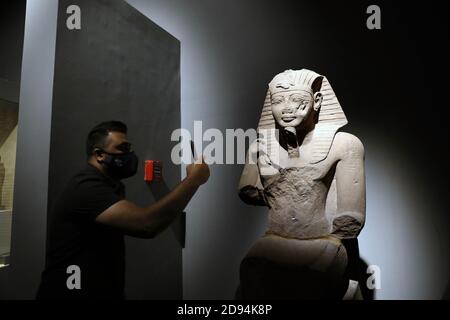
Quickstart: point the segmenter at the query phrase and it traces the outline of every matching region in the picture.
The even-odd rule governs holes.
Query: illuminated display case
[[[16,156],[17,136],[18,114],[18,103],[16,102],[7,100],[8,97],[0,96],[0,268],[9,264],[9,260],[11,243],[11,227],[13,207],[14,185],[14,180]],[[1,80],[4,84],[8,81]]]

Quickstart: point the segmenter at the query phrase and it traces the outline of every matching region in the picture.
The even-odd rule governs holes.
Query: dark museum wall
[[[345,4],[329,1],[293,1],[127,0],[129,4],[181,42],[181,126],[193,131],[194,120],[203,120],[203,129],[254,128],[258,121],[268,83],[274,75],[286,69],[308,68],[327,76],[350,122],[344,130],[355,134],[363,141],[366,150],[367,222],[359,238],[361,256],[367,263],[381,266],[381,289],[376,292],[376,299],[441,299],[447,286],[449,273],[450,218],[446,206],[449,174],[445,167],[449,162],[446,108],[446,60],[449,55],[444,43],[449,34],[443,4],[376,1],[381,8],[382,30],[371,31],[366,28],[366,8],[373,3],[364,0]],[[96,97],[90,92],[75,95],[81,89],[79,79],[66,79],[76,90],[72,92],[57,82],[53,93],[53,69],[55,64],[57,0],[30,1],[27,5],[22,67],[11,264],[8,277],[0,269],[0,297],[32,298],[43,266],[47,203],[55,194],[47,194],[48,183],[57,185],[68,177],[53,177],[48,173],[62,168],[48,165],[65,152],[75,152],[61,146],[60,139],[49,130],[64,130],[50,119],[66,119],[84,99],[93,99],[90,104],[109,112],[103,103],[109,96]],[[184,299],[232,299],[238,286],[239,263],[251,245],[264,231],[267,209],[247,206],[237,197],[237,185],[242,169],[242,165],[213,165],[208,185],[200,189],[187,209],[186,248],[181,250],[169,231],[151,243],[130,240],[128,247],[136,274],[132,281],[144,277],[145,281],[132,283],[131,296],[139,295],[167,297],[182,289]],[[141,157],[160,157],[167,161],[169,147],[153,146],[143,137],[166,132],[160,123],[150,119],[129,129]],[[70,121],[67,129],[77,133],[67,139],[75,143],[98,118],[91,118],[92,111],[81,109],[80,127]],[[112,104],[142,105],[147,93],[138,89],[134,98],[120,91],[118,101],[107,100]],[[138,177],[129,182],[128,196],[145,202],[152,192],[142,189]],[[154,275],[165,268],[177,276],[167,289]],[[56,76],[61,72],[83,75],[86,70],[72,70],[57,63]],[[142,269],[136,262],[146,249],[156,256],[145,256]],[[52,115],[52,105],[69,107],[67,115],[62,110]],[[103,65],[90,62],[94,70],[107,72]],[[110,38],[122,33],[119,29],[108,28]],[[163,106],[165,102],[149,100],[147,106]],[[139,116],[130,112],[125,118],[133,123]],[[5,67],[2,51],[0,78]],[[92,58],[84,48],[80,55]],[[93,36],[89,46],[98,46]]]
[[[21,71],[22,51],[23,47],[25,18],[25,12],[26,0],[20,0],[12,3],[7,3],[3,2],[0,6],[0,37],[1,56],[0,63],[0,98],[4,100],[18,102],[19,98],[19,90]]]
[[[446,135],[447,120],[443,115],[446,98],[443,69],[448,52],[442,44],[448,34],[442,6],[436,3],[416,4],[402,1],[393,3],[376,1],[381,8],[382,30],[371,31],[366,28],[366,8],[373,2],[359,1],[344,4],[330,1],[200,1],[127,0],[135,7],[181,41],[182,126],[192,131],[194,120],[203,120],[203,128],[217,128],[224,132],[226,128],[254,128],[259,118],[268,83],[274,75],[289,68],[309,68],[327,76],[350,122],[345,130],[360,137],[366,147],[367,185],[367,223],[360,237],[360,253],[367,263],[379,265],[381,269],[381,290],[375,293],[378,299],[440,299],[448,280],[449,224],[446,206],[448,172],[439,168],[448,162]],[[238,283],[239,263],[251,245],[263,232],[268,210],[247,206],[239,200],[236,190],[242,167],[238,165],[214,165],[208,187],[201,189],[187,209],[187,232],[186,247],[183,251],[183,289],[185,299],[233,298]]]
[[[0,42],[2,54],[0,61],[0,78],[10,81],[18,83],[20,80],[24,30],[25,22],[25,12],[26,0],[19,0],[11,3],[2,2],[0,5],[0,30],[3,30],[0,34]]]

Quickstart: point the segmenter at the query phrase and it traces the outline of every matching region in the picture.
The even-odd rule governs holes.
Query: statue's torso
[[[281,167],[269,175],[261,175],[266,201],[270,208],[267,233],[274,234],[284,237],[302,239],[325,237],[331,234],[331,219],[327,216],[325,208],[328,194],[334,175],[334,169],[337,159],[334,148],[331,148],[330,153],[326,159],[321,162],[314,164],[310,163],[308,150],[300,150],[300,158],[287,160],[288,154],[281,149],[279,162]]]
[[[321,173],[314,167],[308,166],[306,167],[293,167],[284,169],[280,169],[280,173],[265,178],[263,182],[265,190],[266,201],[270,207],[268,227],[268,232],[284,236],[301,239],[308,238],[315,238],[328,235],[331,230],[330,223],[325,214],[325,206],[328,187],[319,177]]]

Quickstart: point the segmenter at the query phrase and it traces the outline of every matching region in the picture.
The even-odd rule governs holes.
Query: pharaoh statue
[[[243,299],[273,298],[278,299],[341,299],[348,295],[349,283],[356,283],[349,275],[349,262],[355,253],[349,253],[349,246],[357,237],[365,223],[365,193],[364,150],[359,138],[339,130],[348,123],[340,104],[326,77],[309,70],[288,70],[275,76],[270,83],[258,127],[258,138],[250,145],[244,169],[239,184],[239,197],[248,204],[266,206],[269,210],[266,233],[251,247],[240,265],[240,294]]]

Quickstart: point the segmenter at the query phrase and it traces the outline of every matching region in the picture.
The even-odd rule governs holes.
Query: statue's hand
[[[346,213],[341,215],[337,217],[333,220],[333,230],[331,235],[337,237],[341,239],[347,239],[356,238],[359,234],[363,226],[363,223],[359,217],[361,214],[349,212],[351,213]]]
[[[250,145],[249,152],[249,158],[253,163],[257,163],[258,165],[260,175],[273,175],[279,173],[279,167],[270,157],[267,152],[267,145],[265,140],[258,138]]]

